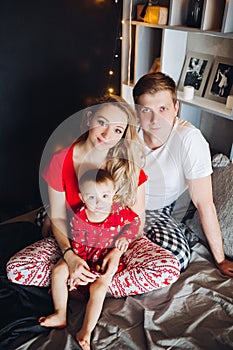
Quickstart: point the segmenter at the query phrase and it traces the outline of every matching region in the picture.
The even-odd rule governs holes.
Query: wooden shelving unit
[[[218,56],[233,58],[233,0],[204,0],[201,22],[200,28],[193,28],[186,25],[186,16],[189,0],[164,0],[168,6],[168,20],[166,25],[159,25],[142,22],[137,20],[137,5],[145,2],[138,0],[123,0],[122,35],[123,33],[122,46],[121,92],[121,94],[128,102],[133,104],[132,89],[138,79],[149,71],[155,59],[160,57],[161,67],[161,71],[171,76],[178,84],[180,79],[187,52],[191,51]],[[226,108],[225,104],[209,100],[203,97],[199,97],[195,96],[194,100],[187,101],[182,98],[182,91],[179,91],[178,96],[181,105],[180,112],[181,117],[190,121],[199,127],[203,116],[210,115],[218,116],[223,121],[222,117],[229,123],[233,133],[233,115],[232,111]]]

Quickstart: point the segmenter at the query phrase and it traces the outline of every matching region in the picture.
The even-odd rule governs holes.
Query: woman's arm
[[[70,247],[70,242],[68,236],[67,225],[66,202],[65,196],[65,192],[59,192],[48,186],[48,190],[50,205],[50,216],[52,228],[53,233],[60,248],[63,253],[66,248]]]
[[[203,230],[205,234],[210,247],[212,253],[215,260],[216,264],[222,272],[232,277],[233,277],[233,262],[227,260],[224,253],[222,237],[220,226],[218,220],[215,206],[213,200],[212,187],[211,176],[201,178],[188,181],[189,190],[191,198],[193,202],[199,213],[200,218]]]

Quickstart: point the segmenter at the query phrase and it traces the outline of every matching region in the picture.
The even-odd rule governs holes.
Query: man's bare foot
[[[76,334],[76,339],[82,349],[83,350],[91,350],[90,343],[90,334],[84,333],[81,331]]]
[[[66,317],[63,316],[57,313],[55,313],[48,316],[47,317],[43,316],[39,318],[39,322],[41,326],[47,327],[62,328],[66,327]]]

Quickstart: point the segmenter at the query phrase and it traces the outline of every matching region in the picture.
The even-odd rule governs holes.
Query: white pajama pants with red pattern
[[[177,280],[180,274],[180,264],[177,258],[163,248],[150,241],[147,237],[144,236],[134,242],[123,256],[123,260],[126,265],[125,269],[115,275],[109,288],[110,293],[115,297],[124,297],[130,295],[140,294],[152,291],[164,287],[173,283]],[[25,285],[29,285],[46,287],[50,286],[51,280],[51,272],[53,267],[61,256],[61,252],[54,238],[50,237],[41,240],[25,248],[14,255],[7,263],[7,275],[9,280],[15,283]]]

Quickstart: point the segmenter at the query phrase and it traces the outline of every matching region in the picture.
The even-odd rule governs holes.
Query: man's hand
[[[220,263],[216,263],[216,264],[220,270],[221,272],[230,277],[233,277],[233,261],[232,261],[225,259]]]

